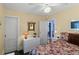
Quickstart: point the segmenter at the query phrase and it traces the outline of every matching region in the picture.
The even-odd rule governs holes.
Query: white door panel
[[[6,53],[16,50],[17,46],[18,34],[18,18],[16,17],[5,17],[5,53]]]
[[[40,24],[40,43],[42,44],[46,44],[48,40],[48,21],[41,21]]]

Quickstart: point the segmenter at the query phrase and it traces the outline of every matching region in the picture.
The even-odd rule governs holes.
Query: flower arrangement
[[[34,39],[35,38],[37,34],[36,33],[35,31],[33,34]]]

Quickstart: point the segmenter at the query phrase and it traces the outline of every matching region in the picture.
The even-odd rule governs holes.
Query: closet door
[[[40,21],[40,43],[43,44],[47,44],[48,40],[48,21]]]
[[[8,53],[16,50],[17,48],[18,35],[18,18],[16,17],[6,16],[5,19],[5,34],[4,43],[5,53]]]

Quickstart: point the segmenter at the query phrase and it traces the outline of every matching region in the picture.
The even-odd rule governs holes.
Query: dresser
[[[23,42],[23,47],[24,53],[26,53],[30,51],[32,51],[30,50],[40,45],[40,38],[36,37],[37,38],[29,37],[31,38],[24,39]]]

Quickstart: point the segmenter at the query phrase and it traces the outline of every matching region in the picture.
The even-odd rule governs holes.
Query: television
[[[79,29],[79,21],[72,21],[71,24],[71,29]]]

